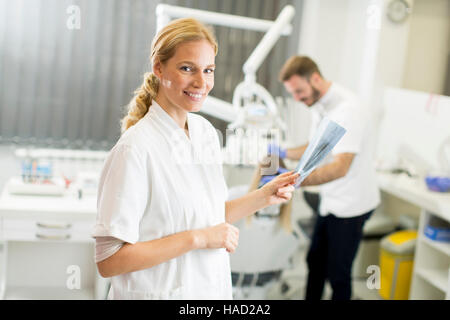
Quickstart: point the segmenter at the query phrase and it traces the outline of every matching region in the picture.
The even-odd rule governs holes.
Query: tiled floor
[[[305,295],[305,291],[307,279],[307,269],[305,259],[305,252],[299,252],[299,253],[295,262],[295,267],[291,270],[286,270],[283,274],[282,281],[278,284],[274,286],[268,295],[272,299],[286,299],[303,300]],[[352,286],[353,286],[352,295],[352,300],[382,300],[378,293],[378,290],[369,288],[366,283],[367,279],[353,279]],[[326,282],[323,297],[324,300],[330,300],[332,295],[332,289],[328,282]],[[283,282],[287,283],[289,288],[286,292],[283,293],[282,286],[283,288]]]
[[[362,279],[360,280],[353,280],[353,298],[351,299],[360,300],[383,300],[378,293],[378,289],[369,289],[366,283],[366,279]]]

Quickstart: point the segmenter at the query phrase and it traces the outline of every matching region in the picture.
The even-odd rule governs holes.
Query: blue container
[[[446,192],[450,191],[450,177],[431,176],[427,176],[425,179],[426,184],[429,190],[439,192]]]
[[[435,227],[433,226],[427,225],[424,230],[424,234],[430,239],[435,241],[450,242],[450,228]]]

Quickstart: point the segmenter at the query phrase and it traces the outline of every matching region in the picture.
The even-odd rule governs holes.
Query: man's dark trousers
[[[350,300],[352,292],[351,283],[351,274],[353,261],[357,252],[363,233],[363,226],[374,210],[372,210],[356,217],[344,218],[339,218],[331,213],[325,216],[317,215],[317,219],[315,224],[310,247],[307,257],[307,263],[309,271],[305,300],[321,300],[326,278],[330,283],[333,291],[332,300]]]

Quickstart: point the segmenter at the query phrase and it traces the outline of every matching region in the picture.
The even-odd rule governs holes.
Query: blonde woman
[[[217,52],[217,43],[211,30],[194,19],[179,19],[173,21],[159,31],[153,40],[151,50],[152,73],[145,74],[143,83],[130,103],[127,114],[122,121],[123,134],[108,156],[101,174],[98,196],[98,213],[93,235],[96,239],[96,261],[100,275],[111,278],[110,299],[232,299],[230,266],[228,253],[234,252],[238,243],[238,230],[232,223],[247,216],[264,207],[290,200],[296,175],[288,172],[259,189],[233,201],[227,201],[227,189],[222,172],[219,140],[213,125],[197,114],[214,84],[215,56]]]

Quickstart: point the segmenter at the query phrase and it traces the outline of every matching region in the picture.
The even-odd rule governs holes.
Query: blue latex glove
[[[264,185],[269,182],[280,174],[290,171],[282,167],[279,167],[276,174],[274,175],[265,175],[261,177],[260,182],[260,187]]]
[[[273,155],[278,156],[282,159],[286,158],[286,149],[282,149],[281,147],[276,144],[269,144],[268,147],[268,151],[266,152],[270,155]]]

